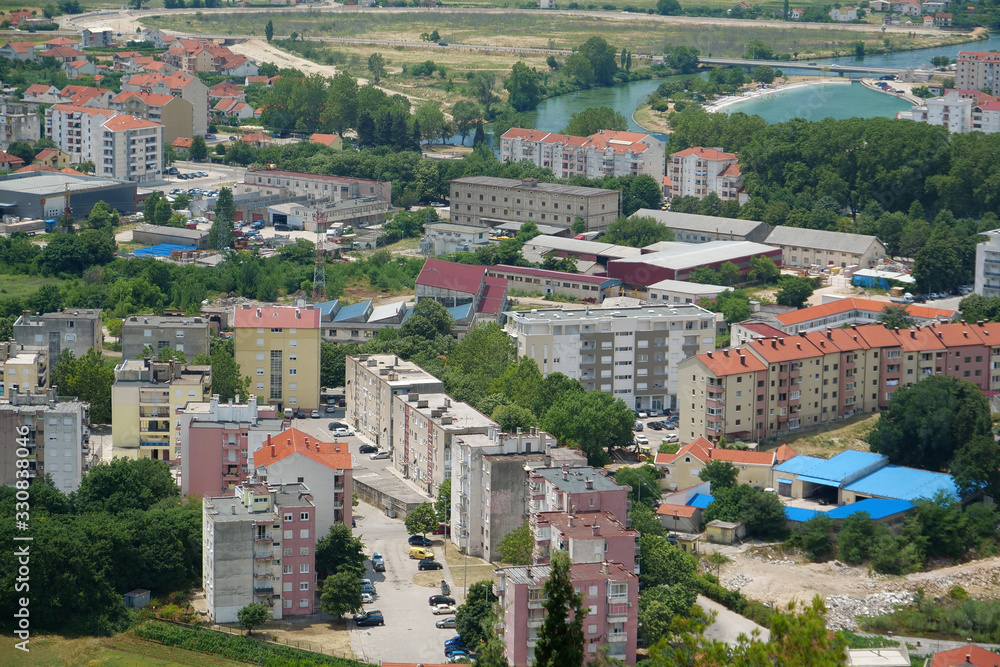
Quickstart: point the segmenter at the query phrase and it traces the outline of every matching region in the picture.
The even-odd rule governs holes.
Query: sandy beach
[[[705,105],[706,111],[712,113],[724,110],[747,100],[756,99],[768,96],[779,95],[795,89],[817,86],[832,85],[850,85],[851,80],[847,78],[818,78],[810,80],[786,84],[773,84],[767,88],[747,91],[739,95],[722,98]]]

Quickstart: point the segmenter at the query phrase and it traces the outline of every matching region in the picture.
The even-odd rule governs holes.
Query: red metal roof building
[[[416,280],[416,296],[418,303],[421,299],[430,298],[447,307],[455,322],[455,332],[463,332],[480,322],[499,321],[499,317],[507,302],[507,281],[502,278],[487,276],[487,267],[461,264],[428,258]]]

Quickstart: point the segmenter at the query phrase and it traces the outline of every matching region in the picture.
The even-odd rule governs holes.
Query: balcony
[[[615,633],[608,633],[607,638],[607,642],[627,642],[628,638],[627,633],[623,632],[619,632]]]
[[[609,623],[620,622],[626,622],[628,615],[628,603],[626,598],[620,597],[608,597],[607,615]]]
[[[547,598],[541,597],[536,598],[529,598],[527,604],[529,609],[543,609]]]
[[[269,596],[274,593],[274,589],[273,585],[263,584],[254,584],[254,592],[255,596]]]
[[[255,543],[273,542],[273,536],[270,534],[258,534],[254,539]]]
[[[527,622],[527,628],[540,628],[544,621],[544,617],[535,619],[529,618]]]

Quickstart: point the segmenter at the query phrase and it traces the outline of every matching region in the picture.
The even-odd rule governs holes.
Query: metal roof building
[[[792,267],[827,266],[831,265],[843,267],[858,265],[864,268],[870,268],[887,255],[884,244],[875,236],[783,226],[778,226],[770,233],[766,240],[766,244],[782,248],[783,265]]]
[[[647,217],[655,219],[673,232],[675,240],[688,243],[702,243],[719,240],[764,242],[773,229],[770,225],[758,221],[737,219],[650,209],[639,209],[630,218]]]
[[[749,270],[750,260],[755,257],[763,256],[770,257],[780,268],[782,260],[780,249],[767,245],[746,241],[713,241],[705,243],[692,244],[675,242],[662,242],[649,247],[654,252],[612,260],[608,264],[608,275],[622,280],[624,286],[632,288],[645,288],[665,280],[690,280],[694,271],[703,267],[717,271],[723,264],[732,263],[744,274]]]
[[[18,216],[24,218],[59,218],[65,213],[67,192],[69,196],[69,205],[73,217],[79,219],[87,217],[95,204],[103,200],[112,208],[124,214],[136,211],[136,184],[89,176],[47,172],[31,172],[22,174],[7,174],[0,178],[0,214]]]
[[[893,465],[888,465],[877,471],[852,483],[844,488],[845,495],[849,494],[855,498],[890,498],[911,501],[922,499],[930,499],[940,492],[958,499],[958,491],[952,476],[947,474]]]

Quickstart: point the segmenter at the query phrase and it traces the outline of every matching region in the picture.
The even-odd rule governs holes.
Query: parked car
[[[455,655],[459,654],[463,657],[467,657],[468,653],[467,654],[468,649],[463,645],[462,646],[448,647],[445,648],[445,653],[446,657],[451,658]]]
[[[329,403],[326,408],[326,412],[329,413],[333,413],[336,411],[336,407],[333,403]]]
[[[409,547],[409,559],[425,560],[434,558],[434,554],[431,549],[423,547]]]
[[[411,546],[421,546],[425,547],[433,545],[432,544],[431,540],[421,535],[411,535],[408,539],[408,544]]]
[[[288,225],[279,223],[274,225],[275,232],[276,231],[291,231],[291,227]]]
[[[460,635],[457,635],[445,641],[444,644],[445,649],[452,648],[460,648],[464,650],[465,646],[463,641]]]
[[[390,459],[390,452],[386,451],[378,451],[369,455],[370,460],[386,460]]]
[[[355,618],[356,625],[359,627],[384,626],[384,619],[380,612],[376,614],[368,612],[361,619]]]
[[[440,523],[438,527],[434,529],[433,534],[438,535],[443,535],[450,536],[450,526],[444,523]]]
[[[367,586],[373,586],[371,580],[366,578],[362,578],[360,581],[362,587]]]
[[[361,590],[362,594],[368,593],[374,598],[377,594],[376,589],[370,584],[366,585],[362,585]]]
[[[418,565],[418,570],[422,571],[435,570],[440,570],[443,568],[442,564],[436,561],[427,559],[421,561]]]
[[[371,593],[363,592],[361,594],[361,599],[363,604],[369,604],[374,602],[375,600],[374,596]]]
[[[448,656],[448,661],[452,664],[463,663],[467,663],[472,660],[472,656],[464,651],[455,651],[452,655]]]
[[[428,604],[432,606],[443,605],[455,605],[455,599],[444,595],[434,595],[429,597]]]
[[[384,561],[379,560],[373,563],[373,571],[378,572],[385,572],[386,570]]]
[[[635,436],[635,443],[638,445],[648,445],[648,440],[645,435],[640,434]]]
[[[675,443],[679,442],[679,438],[678,434],[674,433],[670,433],[662,438],[661,443]]]
[[[383,557],[381,553],[379,552],[373,552],[371,559],[373,563],[375,562],[382,561]]]
[[[456,628],[456,619],[452,616],[440,620],[435,623],[435,627],[439,629]]]
[[[650,422],[647,424],[652,430],[656,430],[658,431],[663,429],[664,427],[663,423],[658,421],[653,421],[655,422]]]
[[[317,409],[311,411],[311,418],[316,419],[320,418],[321,414],[319,410]]]
[[[432,610],[433,615],[441,615],[452,614],[456,613],[457,607],[453,604],[441,604],[435,606]]]
[[[643,423],[639,421],[635,421],[634,425],[633,426],[633,430],[637,432],[641,432],[643,429]]]
[[[359,453],[364,454],[378,451],[377,447],[373,445],[369,444],[362,444],[359,448]]]
[[[664,423],[664,428],[667,430],[676,430],[676,425],[672,422],[668,421]]]
[[[344,437],[353,436],[354,432],[349,428],[338,428],[334,430],[334,435]]]

